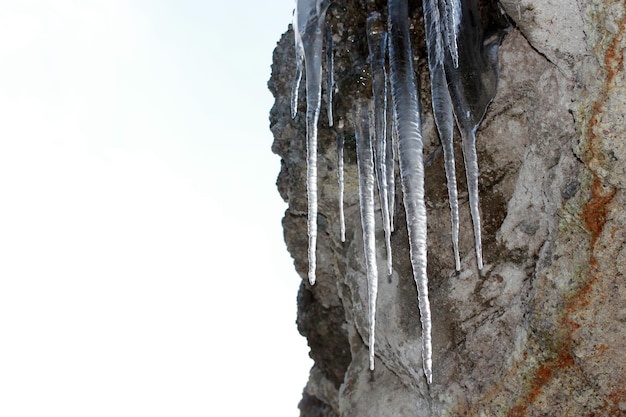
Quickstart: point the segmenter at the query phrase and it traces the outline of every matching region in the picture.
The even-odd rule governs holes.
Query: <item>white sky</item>
[[[310,368],[305,340],[298,335],[295,324],[297,277],[283,242],[280,220],[286,207],[275,188],[280,159],[272,154],[268,115],[273,100],[266,88],[273,48],[290,21],[294,0],[226,2],[198,0],[0,0],[0,415],[4,417],[31,416],[298,416],[297,405]]]

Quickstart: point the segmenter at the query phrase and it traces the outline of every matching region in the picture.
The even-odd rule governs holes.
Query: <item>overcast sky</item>
[[[272,154],[268,115],[273,100],[266,87],[273,48],[291,20],[293,0],[226,2],[199,0],[24,0],[0,2],[0,416],[242,416],[249,415],[298,416],[297,406],[311,366],[305,340],[297,334],[295,298],[300,279],[284,246],[280,221],[286,207],[275,188],[280,159]]]

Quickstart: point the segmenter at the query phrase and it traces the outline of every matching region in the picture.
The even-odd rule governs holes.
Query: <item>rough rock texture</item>
[[[324,110],[320,119],[318,282],[313,288],[305,280],[307,268],[304,102],[295,121],[289,117],[289,96],[294,69],[293,32],[287,32],[276,47],[270,88],[277,100],[270,116],[275,151],[283,160],[277,188],[289,205],[283,223],[287,245],[303,281],[298,298],[298,329],[308,338],[314,365],[300,405],[302,416],[626,416],[626,113],[626,6],[623,0],[502,0],[502,4],[514,25],[500,48],[500,79],[498,92],[478,133],[485,267],[481,274],[477,271],[460,147],[456,149],[460,198],[462,272],[455,273],[443,162],[431,115],[420,6],[411,1],[417,74],[423,99],[425,150],[429,163],[426,173],[430,293],[433,313],[434,381],[429,389],[421,372],[420,327],[415,287],[409,262],[407,234],[401,199],[396,206],[396,228],[393,234],[394,273],[390,283],[382,277],[379,284],[376,371],[368,371],[367,289],[358,204],[358,186],[353,126],[347,114],[358,92],[357,81],[367,74],[365,28],[366,11],[361,1],[336,0],[328,11],[335,39],[336,75],[335,128],[328,128]],[[339,239],[336,139],[339,134],[346,138],[345,177],[346,243]],[[379,221],[378,247],[380,276],[384,277],[384,241]],[[385,2],[375,4],[384,13]]]

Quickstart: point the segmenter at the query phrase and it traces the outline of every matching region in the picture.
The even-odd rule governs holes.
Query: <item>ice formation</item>
[[[308,203],[309,269],[308,273],[309,281],[313,285],[316,279],[316,254],[318,199],[317,190],[317,125],[320,111],[321,93],[321,86],[323,31],[326,10],[328,6],[328,1],[322,0],[297,0],[296,4],[294,24],[297,69],[294,85],[292,92],[298,90],[301,77],[302,59],[304,59],[306,74],[306,101],[307,105],[306,116],[307,148],[307,193]],[[292,103],[292,118],[297,115],[297,94],[296,92],[296,103]]]
[[[424,178],[423,147],[419,101],[414,77],[413,60],[409,28],[407,0],[388,0],[388,11],[389,51],[391,93],[398,136],[398,153],[401,178],[407,222],[412,269],[418,292],[418,302],[422,327],[422,355],[424,372],[429,385],[432,381],[432,355],[430,306],[428,298],[427,257],[427,238],[426,209],[424,197]]]
[[[359,177],[359,196],[368,288],[370,369],[374,368],[376,303],[378,280],[375,234],[375,180],[377,184],[387,253],[387,273],[390,277],[393,270],[390,237],[394,227],[395,197],[395,158],[398,158],[414,280],[417,286],[422,334],[422,350],[423,370],[428,384],[432,383],[432,328],[427,275],[427,224],[424,191],[424,163],[419,96],[414,72],[407,0],[388,0],[387,25],[378,10],[369,12],[366,26],[372,94],[371,103],[364,98],[358,99],[353,116],[356,140]],[[459,208],[453,142],[455,120],[460,132],[475,240],[476,260],[479,270],[483,267],[478,189],[478,167],[476,147],[476,130],[495,94],[497,82],[497,49],[503,34],[502,29],[487,33],[483,28],[478,11],[478,0],[423,0],[424,21],[434,118],[443,148],[447,186],[451,212],[452,240],[456,270],[462,269],[459,251]],[[297,0],[294,23],[296,59],[296,71],[292,92],[291,110],[294,118],[297,112],[299,86],[304,66],[306,74],[307,186],[309,250],[309,281],[315,283],[315,255],[317,232],[317,128],[321,100],[322,54],[325,16],[329,0]],[[334,89],[333,70],[333,42],[331,29],[326,29],[326,75],[327,105],[329,124],[333,125],[332,102]],[[339,201],[341,240],[346,240],[343,210],[343,132],[337,138]]]
[[[458,41],[459,37],[462,12],[461,0],[439,0],[440,4],[443,6],[437,18],[440,19],[442,30],[439,36],[443,36],[445,38],[445,42],[454,66],[456,69],[458,66]],[[428,1],[430,9],[433,11],[437,6],[437,1]],[[475,0],[470,0],[465,2],[467,3]],[[424,8],[426,9],[426,4],[424,4]],[[424,13],[426,16],[426,11]]]
[[[337,136],[337,171],[338,187],[339,193],[338,197],[339,205],[338,203],[339,210],[340,232],[340,236],[341,242],[345,242],[345,217],[343,204],[344,198],[344,138],[342,133]],[[339,125],[342,125],[341,121]]]
[[[387,260],[387,275],[392,276],[391,228],[387,178],[388,173],[386,165],[387,139],[387,74],[385,68],[385,60],[387,45],[387,34],[380,13],[375,11],[371,13],[367,20],[366,28],[367,34],[373,93],[374,135],[376,168],[376,173],[378,184],[379,197],[381,205],[382,222],[385,235]]]
[[[355,107],[354,118],[357,153],[357,162],[359,174],[359,194],[360,208],[366,264],[366,273],[368,286],[369,330],[369,369],[374,370],[375,322],[378,281],[378,271],[376,253],[374,195],[374,160],[369,129],[370,121],[369,113],[370,113],[369,103],[358,102]]]
[[[496,31],[492,33],[486,33],[481,26],[477,0],[461,2],[460,7],[456,6],[450,7],[457,19],[461,19],[452,28],[448,27],[443,31],[453,33],[456,39],[457,51],[450,50],[450,54],[444,54],[445,70],[456,121],[460,131],[469,197],[470,210],[474,229],[476,257],[479,270],[483,268],[478,186],[479,169],[476,148],[476,131],[496,93],[497,83],[497,51],[504,31]]]
[[[461,265],[458,245],[459,225],[459,209],[453,144],[454,124],[453,108],[444,66],[444,37],[452,58],[454,54],[449,46],[457,44],[455,30],[447,26],[450,22],[446,19],[441,19],[442,13],[445,17],[449,13],[446,9],[439,11],[438,0],[423,0],[425,31],[431,86],[432,104],[434,117],[443,149],[450,209],[451,213],[452,239],[456,271],[460,270]]]
[[[334,62],[332,28],[332,26],[328,25],[326,35],[326,80],[327,102],[327,111],[328,123],[331,128],[333,125],[333,105],[334,83]]]
[[[386,115],[387,123],[386,131],[387,136],[385,156],[386,160],[385,164],[386,168],[386,177],[387,181],[389,213],[390,229],[392,233],[394,229],[395,197],[395,162],[396,156],[395,145],[397,142],[397,132],[393,115],[393,110],[388,106]],[[387,103],[391,103],[390,92],[387,90]]]

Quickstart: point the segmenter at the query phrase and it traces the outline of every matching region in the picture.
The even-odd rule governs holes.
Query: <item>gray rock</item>
[[[478,132],[478,145],[485,267],[480,275],[476,269],[465,179],[459,174],[462,272],[455,273],[444,168],[430,110],[428,79],[419,7],[412,6],[415,55],[423,100],[425,151],[433,162],[426,168],[430,291],[433,314],[434,382],[429,389],[421,372],[420,327],[415,286],[409,262],[407,233],[401,201],[396,205],[396,228],[392,236],[394,273],[390,282],[382,277],[379,284],[376,371],[369,372],[367,358],[367,289],[358,205],[358,185],[353,131],[346,119],[356,95],[354,84],[366,67],[365,11],[360,1],[337,0],[328,12],[335,38],[335,64],[338,92],[335,102],[335,128],[328,128],[324,110],[320,117],[318,282],[313,288],[306,282],[307,262],[304,103],[295,121],[289,116],[289,96],[294,68],[293,33],[287,32],[276,47],[270,88],[276,99],[270,118],[275,140],[272,150],[283,158],[277,188],[289,205],[283,222],[286,243],[303,281],[299,296],[298,328],[308,339],[315,364],[300,407],[302,416],[496,416],[623,415],[626,402],[626,289],[624,273],[626,266],[626,80],[624,65],[626,45],[626,7],[623,0],[501,1],[515,26],[500,47],[500,78],[498,92]],[[335,143],[338,134],[346,137],[345,197],[346,243],[339,238]],[[379,276],[384,277],[384,241],[379,221]],[[457,148],[457,166],[462,173],[461,150]],[[375,2],[383,11],[385,2]]]

